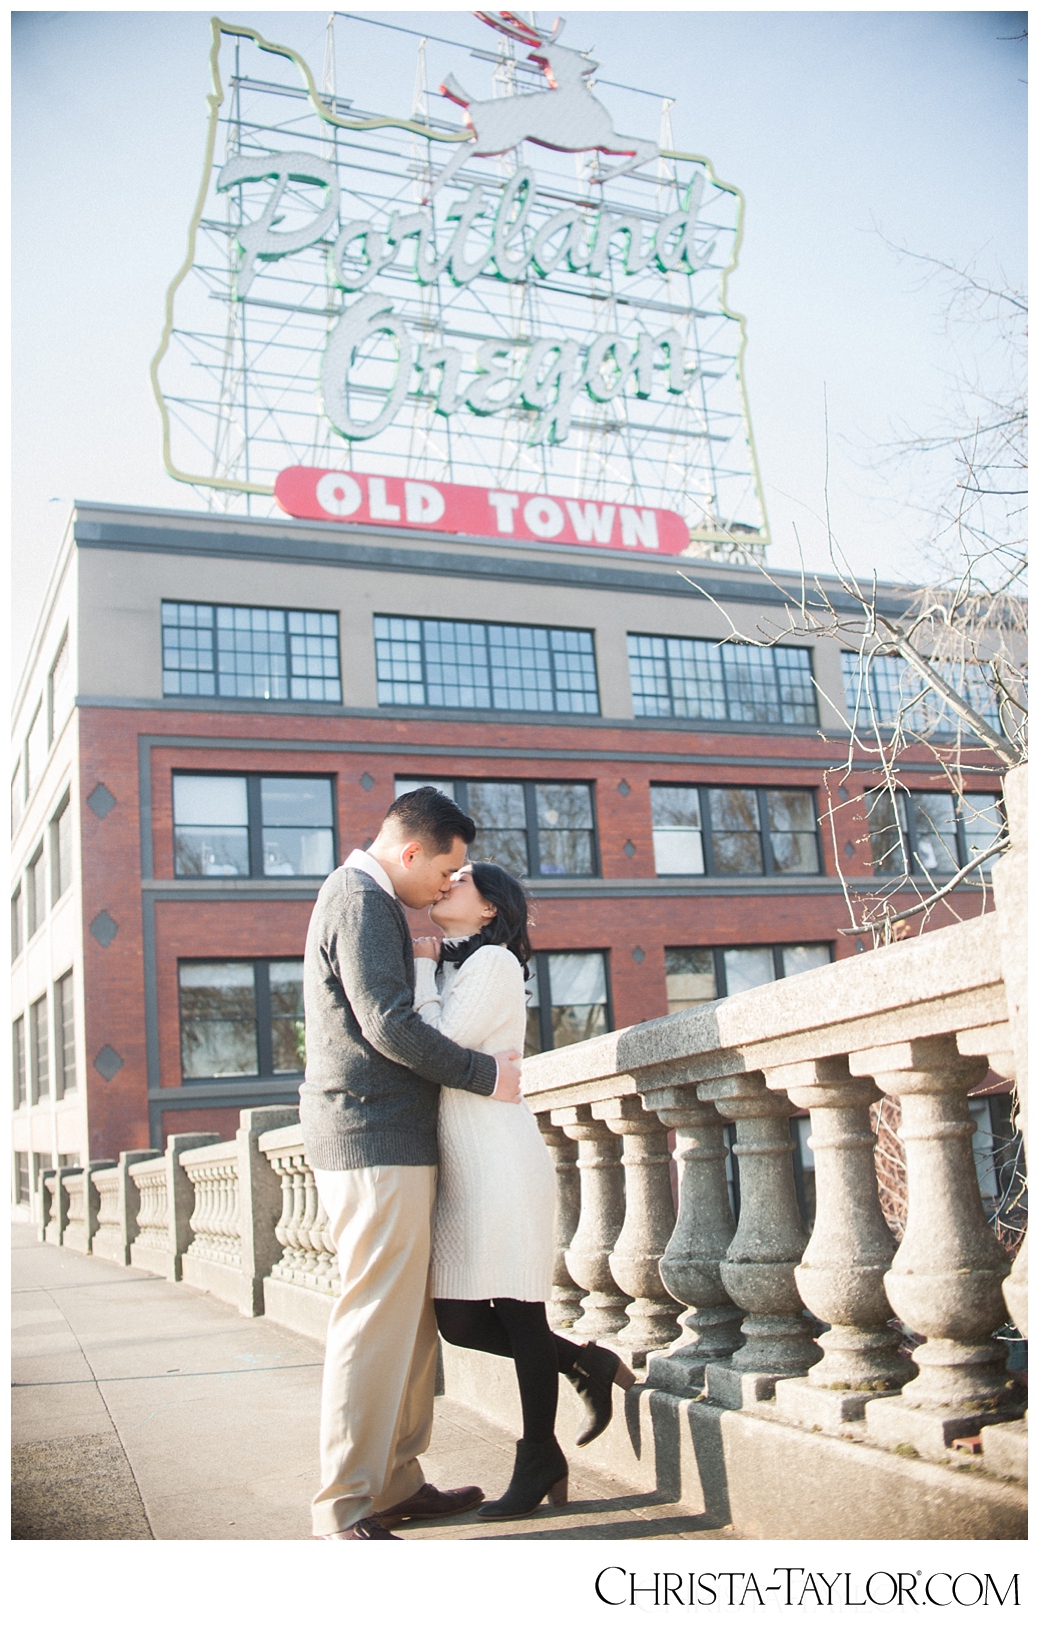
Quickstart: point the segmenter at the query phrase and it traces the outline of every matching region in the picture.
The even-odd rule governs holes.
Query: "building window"
[[[30,940],[46,917],[46,883],[43,845],[41,844],[30,861],[26,873],[27,936]]]
[[[24,949],[24,926],[22,889],[19,883],[11,899],[11,948],[12,962],[17,959]]]
[[[65,892],[71,881],[72,857],[72,815],[70,799],[67,793],[51,824],[52,900],[56,902]]]
[[[27,1102],[27,1069],[25,1019],[22,1015],[14,1020],[12,1027],[12,1036],[13,1056],[12,1061],[13,1103],[15,1110]]]
[[[38,1103],[49,1091],[49,1068],[47,1002],[45,995],[32,1004],[29,1009],[30,1073],[31,1088],[30,1103]]]
[[[211,1080],[235,1077],[301,1076],[305,1065],[302,959],[281,960],[185,962],[179,964],[181,1060],[184,1080]]]
[[[808,790],[735,787],[725,788],[661,785],[650,787],[656,874],[661,875],[818,875],[822,870],[814,792]]]
[[[27,791],[30,795],[38,783],[47,758],[47,740],[46,717],[42,704],[38,704],[27,738],[25,750]]]
[[[301,700],[340,703],[342,698],[339,659],[338,617],[335,613],[162,602],[163,663],[163,695],[239,697],[272,701]]]
[[[30,1154],[26,1151],[17,1151],[16,1155],[15,1188],[15,1201],[17,1205],[29,1205],[32,1200]]]
[[[196,775],[176,773],[173,777],[175,875],[180,876],[224,877],[327,876],[336,865],[333,781],[330,777]]]
[[[854,727],[894,728],[896,722],[915,732],[955,733],[968,727],[935,691],[926,688],[924,678],[899,655],[871,655],[865,663],[859,652],[841,651],[846,708]],[[979,662],[934,664],[937,673],[969,703],[970,707],[996,729],[1001,729],[998,701],[989,670]]]
[[[803,944],[799,945],[736,947],[665,947],[665,972],[668,1012],[673,1013],[827,964],[831,961],[831,947],[827,944]]]
[[[62,636],[57,655],[50,672],[48,683],[48,738],[51,743],[59,732],[71,707],[72,693],[69,637],[67,627]]]
[[[528,1014],[525,1053],[531,1055],[607,1033],[611,1027],[610,1006],[605,952],[536,952],[528,984]]]
[[[20,757],[16,762],[11,783],[11,829],[13,834],[20,824],[25,807],[24,781],[22,761]]]
[[[628,634],[629,665],[635,716],[713,719],[753,723],[818,724],[818,712],[813,683],[810,651],[803,646],[761,648],[754,645]]]
[[[867,808],[874,873],[882,875],[952,875],[999,840],[1005,828],[999,799],[992,793],[970,793],[958,798],[951,793],[908,792],[881,787],[867,794]],[[978,869],[988,873],[998,856],[994,856]]]
[[[55,983],[54,992],[55,1062],[55,1092],[58,1099],[74,1093],[77,1084],[75,1038],[73,975],[71,971]]]
[[[599,714],[593,635],[586,630],[425,620],[376,616],[374,620],[379,705]]]
[[[425,781],[396,778],[395,796],[425,785],[435,785],[453,799],[476,822],[477,836],[469,848],[468,859],[497,863],[514,875],[528,877],[591,876],[599,874],[592,788],[582,783],[486,782]]]

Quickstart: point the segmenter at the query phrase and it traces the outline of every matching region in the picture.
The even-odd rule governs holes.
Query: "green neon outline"
[[[198,230],[210,184],[220,108],[225,98],[219,68],[219,54],[222,35],[252,40],[260,50],[287,58],[294,63],[304,80],[313,110],[324,122],[349,130],[400,128],[429,139],[451,143],[472,139],[467,133],[440,132],[418,122],[389,116],[355,121],[329,111],[320,98],[309,64],[295,49],[268,41],[253,27],[230,24],[215,16],[211,18],[210,68],[213,91],[206,97],[209,113],[201,186],[189,224],[186,257],[166,291],[165,320],[160,343],[148,370],[162,422],[163,465],[171,478],[187,484],[273,497],[274,486],[185,473],[173,465],[170,446],[171,432],[169,415],[158,379],[158,369],[168,350],[174,324],[174,297],[193,266]],[[714,186],[733,195],[738,201],[737,231],[732,256],[721,275],[719,306],[723,315],[739,324],[740,340],[736,358],[736,371],[752,466],[752,477],[764,525],[754,544],[767,548],[771,540],[743,368],[747,343],[747,318],[728,306],[728,279],[737,268],[744,230],[745,196],[739,187],[720,180],[708,156],[676,150],[661,150],[660,157],[702,164]],[[690,541],[717,542],[719,535],[742,544],[742,534],[690,529]]]

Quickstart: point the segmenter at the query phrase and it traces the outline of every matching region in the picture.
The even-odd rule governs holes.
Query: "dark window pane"
[[[56,1095],[62,1097],[75,1091],[77,1082],[76,1072],[73,977],[70,972],[55,985],[55,1011],[54,1015],[55,1033]]]
[[[717,994],[714,955],[710,948],[665,948],[665,976],[669,1014],[716,999]]]
[[[12,962],[20,955],[24,947],[22,893],[20,885],[11,898],[11,948]]]
[[[246,828],[237,831],[225,829],[178,828],[175,835],[175,871],[177,876],[247,876],[249,872],[248,833]]]
[[[539,831],[540,871],[542,875],[592,875],[592,809],[590,788],[581,785],[549,784],[537,786],[536,796]]]
[[[332,787],[330,779],[320,778],[279,778],[261,778],[261,798],[263,826],[314,827],[333,827]]]
[[[724,955],[727,995],[733,995],[775,981],[774,963],[771,947],[760,947],[725,949]]]
[[[774,870],[781,873],[812,874],[819,872],[819,861],[813,795],[805,791],[770,790],[766,794]]]
[[[831,959],[829,946],[825,944],[805,944],[782,947],[781,952],[784,976],[791,977],[801,972],[828,965]]]
[[[579,831],[555,830],[548,828],[539,833],[540,873],[544,876],[564,875],[571,876],[589,876],[593,874],[592,861],[592,847],[590,833]]]
[[[951,794],[913,793],[913,801],[916,829],[915,857],[925,871],[951,874],[959,869],[954,801]]]
[[[714,870],[721,874],[762,874],[763,868],[757,796],[751,788],[711,788],[708,793],[712,827]]]
[[[873,869],[877,874],[900,875],[908,869],[904,837],[906,824],[904,793],[898,792],[893,794],[886,788],[879,788],[867,794],[867,809]]]
[[[553,1046],[560,1047],[607,1032],[606,979],[604,958],[601,952],[552,954],[548,959],[552,1014]]]
[[[53,823],[53,896],[55,900],[61,897],[69,886],[71,879],[72,845],[71,805],[68,801]]]
[[[583,631],[376,616],[374,623],[379,705],[411,705],[460,708],[599,713],[592,634]]]
[[[992,793],[966,794],[962,799],[961,810],[968,861],[987,850],[1003,836],[1004,824],[1002,810],[997,797]],[[977,869],[987,875],[999,856],[994,856]]]
[[[778,722],[781,718],[779,696],[773,652],[755,647],[728,644],[721,647],[729,718],[738,721]]]
[[[518,783],[476,783],[467,784],[467,794],[470,813],[480,832],[486,828],[505,829],[526,829],[526,813],[523,786]]]
[[[303,966],[302,959],[269,963],[273,1068],[275,1073],[303,1073],[306,1061],[303,1000]]]
[[[704,861],[699,794],[696,788],[658,786],[651,788],[651,799],[655,868],[658,875],[698,875],[704,873]]]
[[[181,1052],[184,1078],[212,1078],[240,1075],[255,1075],[258,1071],[254,970],[250,963],[183,963],[179,969],[181,1012]]]
[[[332,831],[328,829],[278,827],[272,828],[264,826],[263,833],[264,873],[268,876],[295,875],[327,876],[334,867],[334,848]]]
[[[516,877],[522,877],[528,875],[529,867],[526,829],[511,831],[491,828],[478,831],[473,843],[469,847],[468,856],[471,861],[482,861],[497,864]]]

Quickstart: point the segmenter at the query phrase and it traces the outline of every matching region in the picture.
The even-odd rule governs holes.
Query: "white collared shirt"
[[[366,872],[392,898],[396,898],[395,890],[389,877],[382,866],[369,852],[354,848],[344,862],[344,866]]]

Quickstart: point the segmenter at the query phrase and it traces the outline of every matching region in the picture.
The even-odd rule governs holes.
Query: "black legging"
[[[435,1299],[434,1304],[439,1332],[452,1345],[489,1352],[514,1359],[522,1409],[524,1441],[543,1442],[553,1438],[558,1394],[558,1373],[569,1374],[582,1348],[549,1330],[544,1302],[529,1302],[503,1298],[482,1301]]]

